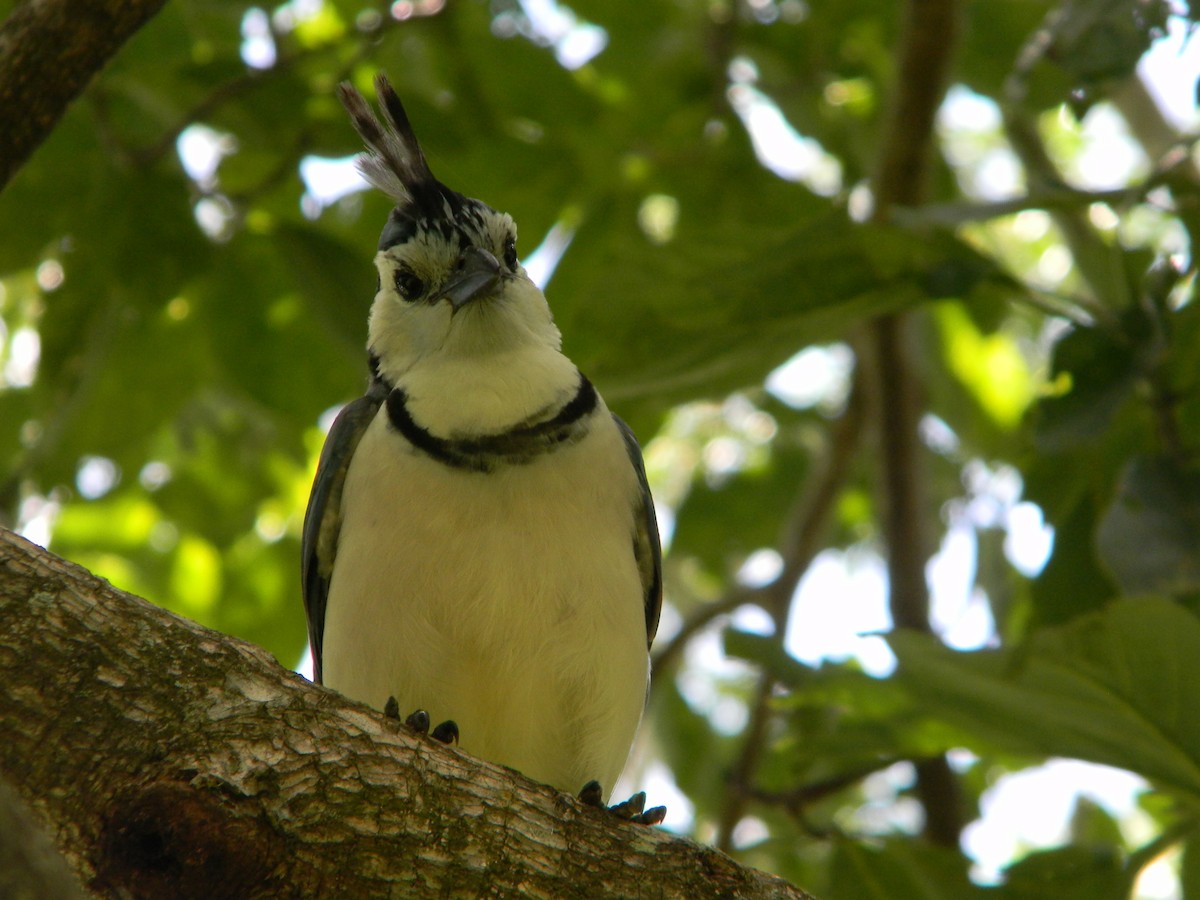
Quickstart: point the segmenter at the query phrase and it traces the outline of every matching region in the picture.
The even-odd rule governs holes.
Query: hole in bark
[[[128,829],[125,838],[129,864],[133,867],[150,871],[166,871],[180,868],[173,861],[167,851],[167,841],[163,834],[156,830],[156,823],[143,822],[131,824]]]
[[[182,899],[256,895],[279,860],[279,838],[258,816],[257,806],[249,810],[244,803],[178,782],[158,782],[117,797],[108,811],[93,890],[139,898],[169,897]]]

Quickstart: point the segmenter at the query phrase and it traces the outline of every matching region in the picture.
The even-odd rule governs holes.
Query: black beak
[[[451,277],[442,290],[440,298],[449,299],[455,312],[477,297],[491,291],[500,279],[500,263],[489,251],[476,247],[471,247],[463,252]]]

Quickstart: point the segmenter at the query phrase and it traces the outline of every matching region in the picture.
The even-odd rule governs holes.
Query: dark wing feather
[[[631,429],[614,413],[613,417],[624,439],[629,457],[637,476],[640,487],[640,496],[635,511],[634,553],[641,577],[644,595],[645,613],[648,647],[652,642],[657,630],[662,605],[662,560],[660,539],[653,502],[646,475],[640,446]]]
[[[373,386],[368,394],[348,404],[337,416],[323,447],[306,513],[302,537],[302,588],[313,660],[313,681],[322,684],[322,640],[328,592],[337,550],[337,543],[341,522],[341,497],[347,471],[358,443],[386,396],[386,388]]]

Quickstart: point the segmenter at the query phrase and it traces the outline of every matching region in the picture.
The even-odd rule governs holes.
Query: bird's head
[[[384,121],[377,119],[364,97],[346,82],[339,86],[340,97],[368,150],[359,160],[359,168],[370,183],[388,195],[396,204],[383,230],[375,260],[380,283],[371,312],[369,345],[383,375],[394,383],[423,359],[461,355],[467,357],[518,350],[526,346],[558,349],[561,340],[543,293],[533,284],[518,260],[516,226],[510,216],[447,188],[432,175],[400,100],[383,74],[376,77],[376,90]]]

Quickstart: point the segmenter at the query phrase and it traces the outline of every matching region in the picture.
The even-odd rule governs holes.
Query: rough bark
[[[78,96],[119,47],[162,7],[166,0],[24,0],[0,26],[0,191],[53,129],[71,101]]]
[[[0,774],[13,785],[53,839],[81,884],[94,896],[202,898],[435,896],[622,897],[808,897],[782,881],[743,866],[719,852],[653,828],[631,825],[513,772],[415,735],[393,720],[285,670],[261,649],[202,627],[125,593],[5,530],[0,530]]]

